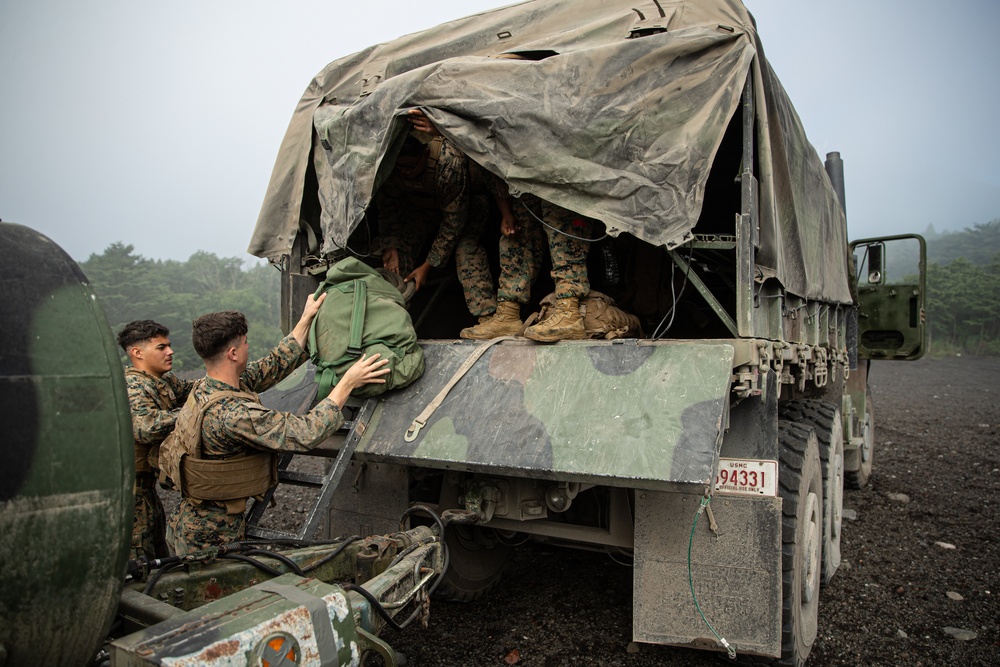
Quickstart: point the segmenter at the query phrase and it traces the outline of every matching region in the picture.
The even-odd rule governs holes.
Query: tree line
[[[925,234],[928,244],[927,289],[927,313],[932,353],[941,354],[967,353],[977,355],[1000,356],[1000,218],[988,223],[974,226],[957,233],[937,234],[931,227]]]
[[[221,258],[212,253],[201,251],[195,253],[186,261],[148,259],[135,253],[132,245],[113,243],[100,254],[93,254],[80,265],[96,292],[111,327],[116,334],[127,322],[140,319],[155,320],[170,329],[175,371],[201,370],[203,366],[191,343],[191,321],[205,313],[224,310],[239,310],[246,315],[249,326],[250,359],[259,358],[268,352],[281,338],[279,271],[267,264],[245,265],[242,259],[235,257]]]

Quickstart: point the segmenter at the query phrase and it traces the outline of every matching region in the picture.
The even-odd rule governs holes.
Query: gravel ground
[[[913,362],[876,362],[871,374],[877,428],[874,473],[868,488],[846,492],[842,567],[821,596],[820,633],[808,662],[810,667],[877,666],[1000,665],[1000,452],[997,448],[1000,425],[1000,360],[963,357]],[[428,629],[408,628],[400,635],[387,630],[382,637],[407,656],[409,666],[471,667],[512,664],[528,666],[597,665],[637,667],[717,665],[725,661],[711,653],[661,646],[631,644],[631,570],[600,554],[540,547],[521,549],[501,586],[484,600],[467,604],[434,602]]]
[[[871,373],[877,430],[873,479],[865,490],[846,492],[841,569],[821,595],[819,635],[808,662],[810,667],[857,666],[1000,666],[1000,452],[997,447],[1000,430],[1000,360],[962,357],[914,362],[876,362]],[[727,662],[713,653],[631,642],[631,569],[601,554],[537,546],[520,548],[502,584],[486,598],[470,604],[433,601],[429,628],[410,627],[398,634],[386,629],[382,637],[405,656],[409,667],[486,667],[493,666],[558,667],[569,665],[696,667]],[[268,513],[277,526],[285,520],[294,525],[302,520],[302,503],[290,498]]]

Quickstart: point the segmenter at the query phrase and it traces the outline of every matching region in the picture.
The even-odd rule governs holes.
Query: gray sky
[[[3,0],[0,11],[0,218],[38,228],[80,261],[120,240],[146,257],[184,260],[197,250],[250,258],[245,253],[281,139],[298,99],[312,77],[330,61],[376,43],[506,3],[501,0],[453,0],[354,2],[339,0],[177,0],[166,4],[127,0]],[[852,238],[912,231],[958,229],[1000,217],[1000,142],[995,120],[1000,101],[997,68],[1000,63],[1000,2],[964,0],[943,3],[926,0],[845,0],[835,3],[746,0],[757,21],[766,54],[795,104],[809,137],[821,156],[838,149],[845,162],[848,221]]]

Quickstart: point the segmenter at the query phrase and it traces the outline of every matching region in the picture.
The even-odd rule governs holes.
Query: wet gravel
[[[1000,416],[1000,360],[954,357],[949,359],[875,363],[871,373],[877,427],[874,472],[868,488],[846,492],[842,566],[821,597],[819,634],[808,662],[809,667],[856,666],[1000,666]],[[728,661],[703,651],[631,643],[631,569],[600,554],[536,546],[519,550],[502,585],[485,599],[472,603],[433,602],[429,629],[411,627],[399,634],[387,630],[382,637],[406,656],[409,667],[438,666],[449,667],[601,665],[630,667],[718,665]]]

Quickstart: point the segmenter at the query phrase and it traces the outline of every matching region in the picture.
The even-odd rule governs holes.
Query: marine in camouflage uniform
[[[500,263],[501,271],[497,296],[498,304],[495,316],[461,332],[462,338],[485,339],[518,333],[521,329],[520,306],[529,302],[531,287],[539,272],[545,247],[548,247],[552,266],[551,275],[555,283],[556,306],[544,320],[526,329],[523,335],[537,341],[547,342],[584,337],[584,324],[579,312],[579,300],[591,291],[586,268],[589,242],[582,240],[592,237],[593,224],[590,220],[532,195],[524,195],[513,205],[514,230],[506,229],[500,240]]]
[[[210,405],[205,412],[201,429],[200,458],[222,460],[262,452],[304,452],[318,445],[344,423],[341,409],[353,389],[371,382],[385,382],[380,377],[389,372],[386,362],[375,357],[362,358],[346,371],[331,393],[306,414],[300,416],[269,409],[249,397],[227,396]],[[193,325],[193,340],[196,350],[206,362],[207,376],[191,390],[194,400],[206,399],[216,392],[240,391],[255,394],[276,385],[309,357],[302,346],[310,324],[326,295],[315,298],[310,295],[298,325],[267,356],[247,363],[246,319],[236,311],[209,314],[196,319]],[[178,510],[171,516],[168,527],[168,538],[177,555],[185,555],[204,548],[242,540],[244,535],[246,497],[219,502],[182,497]]]
[[[418,270],[445,266],[454,252],[459,276],[470,312],[477,316],[491,314],[495,309],[493,282],[486,254],[479,242],[488,220],[488,201],[482,192],[481,179],[470,173],[471,161],[448,141],[439,136],[426,146],[409,137],[389,178],[376,195],[380,226],[383,236],[383,258],[388,269],[394,269],[387,260],[388,251],[395,250],[398,256],[398,274],[408,279]],[[418,259],[430,240],[430,246],[422,267]]]
[[[165,518],[163,506],[156,490],[156,458],[150,455],[173,429],[179,408],[187,398],[193,383],[178,378],[171,374],[173,353],[167,327],[152,320],[136,320],[125,325],[117,336],[117,341],[133,365],[125,370],[125,377],[130,407],[135,449],[134,516],[130,558],[135,559],[143,556],[149,559],[167,557],[169,553],[165,539]]]
[[[148,459],[150,449],[160,444],[173,429],[180,407],[186,400],[194,383],[177,377],[169,373],[158,378],[151,373],[130,367],[125,373],[135,444],[136,478],[134,487],[135,509],[130,558],[135,559],[143,555],[150,559],[166,557],[169,553],[165,537],[166,522],[164,508],[155,488],[157,471]]]

